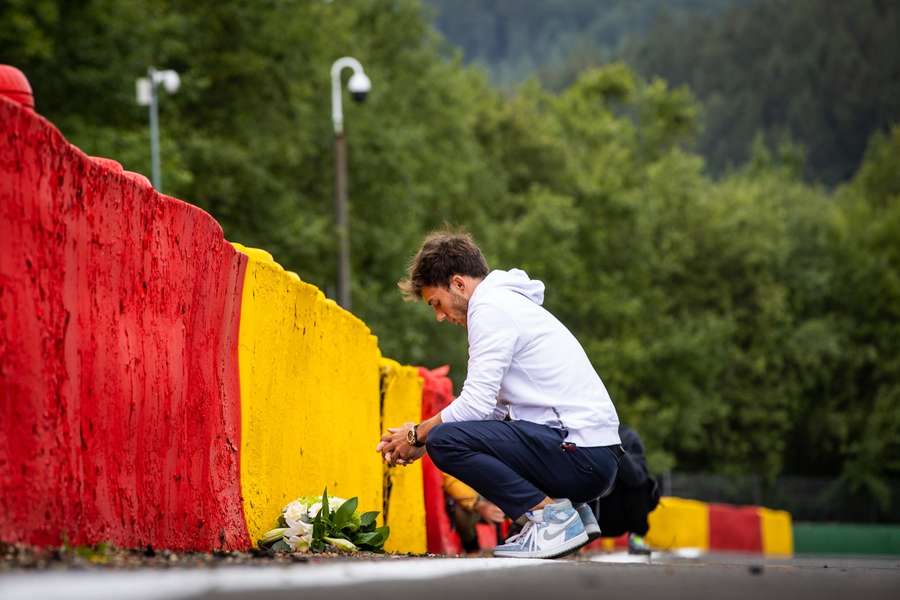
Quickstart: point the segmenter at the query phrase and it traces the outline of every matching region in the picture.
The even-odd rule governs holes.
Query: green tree
[[[759,132],[772,147],[789,137],[808,149],[807,178],[833,184],[849,179],[859,165],[869,137],[900,119],[900,4],[875,0],[836,3],[825,0],[757,0],[746,5],[739,5],[720,15],[685,19],[660,20],[644,39],[633,38],[623,56],[645,76],[659,76],[676,85],[688,85],[706,106],[704,128],[698,147],[717,175],[748,160],[749,141]]]

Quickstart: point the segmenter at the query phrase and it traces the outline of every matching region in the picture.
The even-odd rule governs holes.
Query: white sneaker
[[[575,506],[575,507],[582,522],[589,541],[593,541],[601,536],[601,529],[590,505],[586,503],[582,503]]]
[[[513,537],[506,543],[495,548],[493,554],[499,557],[542,558],[556,558],[573,552],[588,542],[588,537],[579,514],[568,500],[561,500],[540,510],[528,512],[526,516],[529,521],[518,535]]]

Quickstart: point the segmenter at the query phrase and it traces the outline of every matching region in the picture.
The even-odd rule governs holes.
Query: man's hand
[[[426,453],[426,447],[410,447],[410,451],[408,452],[398,454],[396,464],[405,466],[413,463],[423,457]]]
[[[494,504],[483,498],[479,498],[474,507],[476,511],[480,514],[483,520],[489,523],[502,523],[505,518],[504,512]]]
[[[401,427],[393,428],[389,428],[387,433],[383,435],[380,442],[376,447],[376,451],[381,453],[385,461],[391,466],[409,464],[425,455],[425,447],[414,447],[409,445],[407,441],[407,432],[416,424],[412,423],[406,423]]]

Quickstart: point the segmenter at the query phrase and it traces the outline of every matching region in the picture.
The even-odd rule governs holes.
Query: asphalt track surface
[[[900,558],[840,558],[830,557],[769,560],[751,556],[717,555],[689,558],[658,554],[648,559],[619,554],[580,557],[576,560],[456,559],[425,558],[384,561],[343,561],[275,567],[227,567],[215,569],[186,569],[89,572],[21,572],[0,576],[0,599],[5,600],[44,598],[156,600],[166,598],[229,600],[241,598],[333,600],[347,598],[406,600],[474,600],[480,598],[509,598],[527,600],[698,598],[758,599],[769,600],[850,598],[854,600],[900,598]]]

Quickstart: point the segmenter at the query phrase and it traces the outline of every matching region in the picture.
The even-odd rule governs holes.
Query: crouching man
[[[427,452],[437,467],[469,485],[513,519],[525,517],[522,531],[494,549],[495,557],[553,558],[573,552],[601,533],[595,518],[587,503],[610,492],[622,453],[618,431],[619,421],[610,396],[578,341],[553,315],[542,307],[545,286],[518,269],[489,271],[484,256],[468,234],[442,231],[428,235],[409,267],[408,278],[398,284],[408,300],[423,300],[432,308],[438,321],[446,321],[467,328],[469,351],[467,376],[461,394],[446,408],[418,425],[408,424],[388,430],[376,448],[389,464],[409,464]]]

